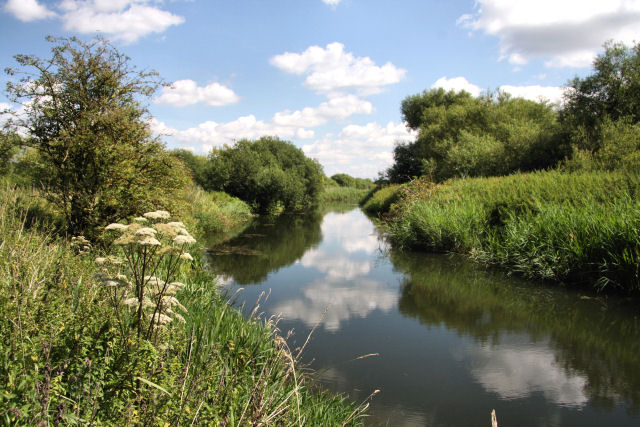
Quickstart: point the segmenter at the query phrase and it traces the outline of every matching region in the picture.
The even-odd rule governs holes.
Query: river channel
[[[267,301],[261,300],[259,309],[266,316],[281,315],[280,331],[295,331],[289,340],[291,348],[300,347],[317,324],[301,358],[314,370],[321,385],[361,403],[375,390],[381,390],[372,400],[366,425],[415,426],[490,426],[490,410],[495,409],[501,426],[640,426],[640,306],[637,300],[609,297],[521,280],[493,271],[488,271],[459,257],[439,254],[405,253],[390,248],[371,220],[356,207],[337,208],[321,213],[305,215],[289,215],[257,221],[236,238],[212,248],[211,266],[221,277],[231,295],[240,287],[244,289],[233,299],[249,313],[262,292],[269,293]]]

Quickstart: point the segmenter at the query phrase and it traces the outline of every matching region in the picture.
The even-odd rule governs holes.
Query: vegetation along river
[[[373,398],[367,423],[373,425],[478,425],[489,425],[491,409],[496,410],[500,425],[523,426],[613,426],[640,425],[640,311],[637,300],[606,297],[528,282],[483,269],[456,256],[403,252],[390,249],[372,222],[356,207],[339,208],[312,215],[285,215],[276,219],[261,219],[233,240],[212,248],[211,263],[232,294],[242,287],[235,299],[249,315],[262,291],[271,293],[258,309],[266,316],[282,314],[281,331],[295,330],[289,341],[292,348],[301,346],[314,326],[318,325],[303,353],[303,360],[317,371],[318,380],[324,387],[363,402],[376,388],[381,392]],[[375,352],[378,356],[353,360]]]

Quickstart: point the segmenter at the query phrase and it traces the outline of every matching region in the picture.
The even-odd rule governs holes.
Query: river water
[[[301,358],[317,372],[318,381],[326,388],[343,394],[360,403],[376,390],[381,390],[372,400],[366,424],[398,426],[490,426],[490,411],[495,408],[500,426],[640,426],[640,306],[636,300],[600,296],[511,278],[500,272],[487,271],[456,256],[418,253],[405,253],[391,249],[369,218],[355,207],[344,207],[308,215],[285,215],[280,218],[256,222],[236,238],[213,248],[210,262],[232,294],[240,287],[244,288],[234,299],[249,313],[263,292],[270,294],[266,301],[262,298],[259,309],[266,316],[281,314],[280,331],[295,331],[289,341],[292,348],[302,346],[312,329],[317,325]]]

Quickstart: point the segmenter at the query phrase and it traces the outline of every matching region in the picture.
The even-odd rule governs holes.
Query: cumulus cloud
[[[161,104],[167,104],[180,107],[199,103],[203,103],[212,106],[222,106],[232,104],[238,102],[239,98],[232,90],[220,84],[215,82],[203,87],[198,86],[196,82],[192,80],[187,79],[175,81],[170,87],[164,87],[160,96],[154,102]]]
[[[18,19],[24,22],[29,22],[54,17],[57,15],[45,6],[41,5],[37,0],[8,0],[3,9]]]
[[[100,32],[112,39],[130,43],[135,42],[140,38],[155,33],[161,33],[171,26],[181,24],[185,21],[183,17],[171,13],[155,5],[164,3],[160,0],[62,0],[56,4],[57,13],[40,4],[37,0],[8,0],[4,7],[6,11],[23,21],[32,21],[47,18],[58,17],[62,22],[65,30],[72,31],[83,34]]]
[[[521,86],[507,85],[502,85],[497,89],[510,94],[515,97],[519,97],[534,101],[541,101],[545,100],[557,104],[561,104],[564,91],[564,87],[552,86],[530,85]],[[465,77],[457,77],[453,78],[441,77],[430,88],[442,88],[446,90],[453,90],[457,92],[463,90],[467,91],[474,96],[478,96],[482,93],[482,89],[478,86],[469,82]]]
[[[392,149],[397,141],[415,140],[416,132],[409,131],[404,123],[396,124],[389,122],[385,127],[377,123],[370,123],[366,125],[348,125],[337,135],[327,134],[322,138],[310,144],[301,147],[307,156],[317,159],[324,167],[325,173],[329,176],[342,171],[356,177],[375,177],[377,173],[389,167],[393,161]]]
[[[475,31],[481,31],[499,38],[502,57],[517,65],[525,64],[534,58],[546,58],[547,66],[566,67],[589,66],[604,42],[610,39],[630,43],[640,39],[640,0],[612,0],[604,2],[600,0],[522,0],[515,2],[499,0],[477,0],[475,13],[461,16],[457,22],[461,25]]]
[[[323,2],[324,3],[333,6],[335,6],[341,2],[341,0],[322,0]]]
[[[478,86],[469,82],[466,78],[462,77],[448,78],[445,76],[437,80],[430,88],[442,88],[448,91],[453,90],[457,92],[464,90],[468,92],[472,95],[477,97],[482,93],[482,89]]]
[[[273,120],[276,125],[286,126],[315,127],[323,124],[332,119],[344,119],[355,114],[372,114],[373,108],[371,103],[363,100],[354,95],[346,95],[332,98],[315,108],[308,107],[301,110],[292,111],[286,110],[275,114]]]
[[[206,121],[194,127],[182,130],[170,127],[163,122],[153,119],[150,124],[152,132],[157,135],[169,136],[181,146],[186,144],[192,146],[197,143],[201,148],[203,152],[208,152],[214,147],[221,147],[226,144],[232,144],[235,140],[246,139],[254,139],[265,135],[276,136],[285,139],[295,138],[299,139],[314,138],[314,132],[301,128],[282,126],[256,119],[255,115],[247,115],[227,123],[220,123],[213,121]]]
[[[356,57],[351,53],[345,51],[343,43],[330,43],[324,48],[317,46],[312,46],[301,53],[294,53],[288,52],[272,57],[270,61],[272,65],[286,72],[298,75],[307,75],[304,84],[315,91],[324,93],[339,92],[347,90],[356,90],[361,95],[367,95],[380,92],[383,86],[396,83],[404,78],[406,70],[398,68],[389,62],[379,67],[370,57]]]
[[[200,144],[207,153],[213,147],[219,147],[243,138],[252,139],[267,135],[288,139],[294,138],[299,140],[315,138],[315,132],[310,128],[322,125],[333,119],[344,119],[354,114],[369,114],[374,110],[370,102],[360,99],[354,95],[345,95],[329,99],[314,108],[309,107],[301,110],[292,111],[288,110],[276,113],[271,121],[258,120],[254,115],[243,116],[232,122],[221,123],[212,121],[206,121],[194,127],[183,130],[174,129],[155,119],[150,122],[150,126],[155,135],[169,136],[175,141],[181,143]],[[193,88],[201,89],[194,85],[188,85],[191,89],[183,91],[179,94],[171,93],[165,97],[165,92],[156,102],[170,103],[174,105],[188,105],[186,100],[193,100],[195,95],[181,95],[197,93]]]

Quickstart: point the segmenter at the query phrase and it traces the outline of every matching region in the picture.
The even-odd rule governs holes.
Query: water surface
[[[365,400],[375,389],[381,392],[373,399],[367,424],[402,426],[424,425],[445,426],[489,425],[489,413],[496,408],[500,425],[537,426],[640,425],[640,312],[637,301],[587,294],[515,279],[498,272],[486,271],[456,256],[396,252],[389,247],[371,221],[357,208],[342,209],[309,215],[289,215],[257,222],[238,237],[214,248],[210,264],[224,278],[229,291],[244,288],[236,299],[250,312],[263,291],[270,296],[259,308],[266,316],[281,315],[280,330],[295,332],[289,343],[293,348],[301,346],[316,325],[302,359],[318,372],[318,381],[328,389],[342,393],[359,402]],[[359,360],[366,354],[379,354]]]

